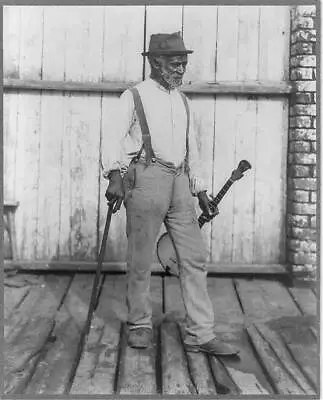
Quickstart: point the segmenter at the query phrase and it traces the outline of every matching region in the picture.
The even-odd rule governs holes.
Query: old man
[[[181,85],[191,50],[187,50],[180,33],[176,32],[171,34],[155,34],[151,36],[148,52],[141,53],[147,56],[151,67],[150,77],[122,94],[120,98],[118,111],[112,125],[116,136],[120,138],[118,148],[115,149],[115,158],[106,163],[104,175],[109,181],[106,196],[115,213],[119,210],[123,201],[126,208],[128,248],[127,268],[128,344],[135,348],[145,348],[151,344],[152,336],[152,310],[150,296],[150,281],[155,242],[162,224],[166,226],[175,247],[179,266],[179,281],[186,312],[185,343],[187,351],[208,353],[214,355],[230,355],[238,353],[238,349],[216,337],[214,330],[214,312],[207,290],[206,253],[195,210],[193,195],[198,197],[200,207],[205,217],[212,218],[215,211],[211,211],[198,153],[192,114],[187,98],[178,89]]]

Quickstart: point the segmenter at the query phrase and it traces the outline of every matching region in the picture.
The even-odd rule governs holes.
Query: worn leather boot
[[[150,328],[140,327],[141,328],[136,328],[128,331],[128,344],[130,347],[137,348],[146,348],[151,344],[152,338],[152,331]]]
[[[190,345],[186,344],[185,347],[187,351],[192,352],[202,352],[207,353],[211,355],[218,356],[229,356],[236,355],[239,353],[239,349],[238,349],[231,345],[215,337],[209,341],[205,343],[198,345]]]

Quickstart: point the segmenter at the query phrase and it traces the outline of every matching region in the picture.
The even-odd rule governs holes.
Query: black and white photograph
[[[318,23],[320,8],[316,3],[253,4],[161,5],[143,4],[105,5],[3,5],[3,133],[4,377],[3,394],[36,399],[46,396],[99,398],[213,399],[238,397],[259,399],[274,396],[293,399],[300,395],[320,398],[319,303],[319,138],[316,133]]]

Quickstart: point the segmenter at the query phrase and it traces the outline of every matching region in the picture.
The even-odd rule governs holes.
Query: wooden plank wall
[[[187,46],[195,51],[190,57],[185,82],[243,81],[262,80],[282,81],[288,79],[289,29],[289,6],[147,6],[107,6],[75,7],[5,6],[4,11],[4,78],[83,82],[126,81],[138,81],[149,75],[149,67],[140,54],[144,47],[145,30],[147,47],[151,33],[181,31]],[[25,91],[5,92],[4,99],[4,198],[18,200],[20,204],[16,216],[19,258],[26,259],[94,260],[101,238],[107,210],[104,195],[107,185],[100,175],[100,152],[113,153],[114,134],[111,123],[119,94]],[[195,112],[195,121],[199,136],[199,147],[210,192],[216,194],[241,159],[248,159],[253,167],[240,182],[236,183],[220,205],[220,215],[202,230],[210,261],[217,263],[283,263],[288,100],[283,96],[275,96],[191,95],[191,102]],[[113,219],[107,250],[106,260],[125,261],[126,255],[125,212],[123,208]]]

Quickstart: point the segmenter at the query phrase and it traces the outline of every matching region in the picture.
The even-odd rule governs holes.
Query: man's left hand
[[[203,192],[199,192],[197,196],[199,201],[199,205],[205,218],[208,220],[210,220],[214,217],[219,214],[219,211],[217,207],[211,207],[211,200],[208,195],[206,191],[201,191]]]

